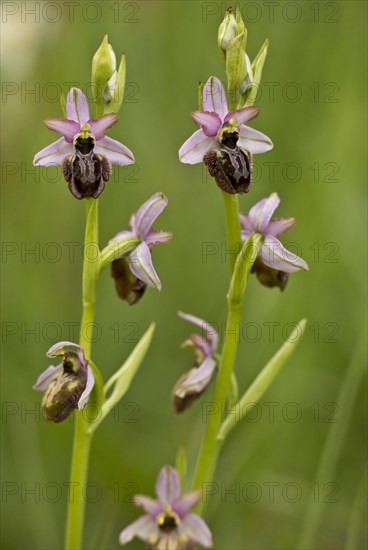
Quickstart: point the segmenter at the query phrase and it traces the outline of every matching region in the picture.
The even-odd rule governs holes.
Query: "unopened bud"
[[[218,33],[218,45],[221,51],[225,52],[231,40],[235,38],[239,34],[238,25],[234,13],[230,7],[227,11],[224,19],[220,25]]]

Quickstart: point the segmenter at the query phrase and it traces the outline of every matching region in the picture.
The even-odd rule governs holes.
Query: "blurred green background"
[[[130,503],[133,492],[153,494],[155,478],[162,464],[174,463],[177,446],[185,445],[191,474],[203,427],[203,403],[210,401],[212,388],[180,417],[171,410],[170,393],[175,382],[193,363],[192,351],[178,348],[192,329],[175,315],[179,309],[193,313],[224,328],[228,277],[222,197],[213,180],[198,166],[179,164],[177,150],[195,129],[189,113],[197,106],[197,84],[213,74],[225,79],[224,68],[217,47],[217,30],[227,6],[224,2],[173,2],[2,2],[2,223],[3,255],[2,328],[3,360],[2,475],[3,487],[2,549],[62,549],[73,424],[72,420],[59,425],[48,424],[39,414],[40,395],[31,386],[48,363],[44,353],[56,340],[77,340],[81,305],[81,274],[85,205],[71,196],[58,168],[33,169],[33,155],[56,138],[42,124],[43,118],[61,116],[57,97],[73,84],[87,91],[92,57],[106,32],[117,55],[126,52],[128,88],[118,123],[109,134],[134,150],[137,166],[116,170],[100,200],[101,244],[126,227],[131,213],[154,192],[164,191],[170,204],[155,226],[175,233],[172,244],[154,249],[154,263],[164,285],[161,293],[149,289],[140,303],[132,308],[118,300],[108,271],[100,278],[96,319],[98,328],[92,356],[106,379],[119,367],[153,319],[158,325],[150,352],[118,410],[105,421],[95,436],[91,459],[84,549],[118,549],[118,532],[141,513]],[[309,322],[305,338],[255,412],[232,433],[220,460],[206,517],[218,549],[295,549],[301,536],[307,508],[320,519],[308,549],[365,549],[366,532],[362,499],[364,495],[366,416],[364,384],[365,298],[365,135],[365,60],[366,2],[240,2],[248,30],[248,52],[252,60],[266,37],[271,41],[258,103],[262,113],[253,125],[270,136],[276,145],[271,152],[256,158],[255,183],[249,195],[240,198],[242,212],[275,190],[282,199],[277,215],[297,217],[297,227],[282,240],[309,262],[311,272],[292,275],[285,293],[261,287],[252,276],[247,292],[237,366],[240,387],[244,390],[292,329],[287,325],[307,316]],[[323,447],[332,428],[335,432],[330,445],[333,458],[318,477]],[[144,548],[136,539],[129,548]]]

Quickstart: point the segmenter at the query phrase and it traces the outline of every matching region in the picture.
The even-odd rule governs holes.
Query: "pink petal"
[[[218,131],[222,124],[222,122],[218,114],[213,112],[197,111],[192,111],[191,115],[194,121],[198,124],[202,126],[203,131],[206,136],[211,137],[216,136]]]
[[[195,348],[199,351],[200,351],[203,357],[211,356],[213,353],[212,345],[210,343],[207,338],[205,338],[203,334],[194,333],[190,337],[183,345],[185,347],[187,343],[191,342],[194,347]]]
[[[71,350],[77,353],[82,364],[86,369],[88,365],[88,362],[85,357],[83,347],[75,343],[68,341],[62,341],[57,343],[50,347],[50,348],[46,354],[46,356],[51,358],[56,357],[62,356],[68,351],[63,348],[69,347],[74,348]]]
[[[201,497],[201,491],[197,490],[185,494],[180,497],[172,506],[174,512],[177,513],[182,520],[199,501]]]
[[[199,367],[192,368],[188,375],[183,379],[181,384],[176,387],[175,391],[175,395],[182,399],[189,395],[195,394],[196,395],[200,395],[208,385],[212,379],[216,371],[216,362],[211,357],[207,357]]]
[[[218,114],[222,122],[224,119],[228,112],[228,108],[226,95],[225,90],[221,82],[218,78],[211,76],[207,81],[204,87],[203,92],[203,107],[204,111],[213,112]]]
[[[242,231],[242,239],[245,240],[244,236],[245,237],[248,237],[251,233],[255,231],[255,229],[253,225],[250,220],[248,215],[241,213],[240,212],[239,218]]]
[[[145,511],[148,514],[154,519],[162,512],[163,506],[161,502],[140,494],[134,496],[134,502],[137,506],[141,506]]]
[[[224,121],[226,122],[230,120],[232,118],[236,119],[239,125],[243,124],[252,120],[258,116],[260,111],[257,107],[252,106],[250,107],[246,107],[242,109],[232,111],[227,114]]]
[[[144,241],[129,254],[129,265],[131,270],[134,275],[148,286],[161,291],[162,286],[159,278],[153,266],[149,247]]]
[[[132,151],[124,145],[118,141],[106,136],[98,141],[94,149],[96,154],[100,154],[107,157],[109,161],[113,164],[123,165],[127,165],[134,164],[135,160]]]
[[[266,236],[266,237],[260,251],[260,255],[264,263],[271,268],[289,273],[297,271],[301,269],[308,271],[309,269],[307,263],[301,258],[295,254],[289,251],[273,236]]]
[[[66,142],[63,137],[44,148],[35,155],[33,162],[34,166],[41,165],[46,166],[55,165],[59,165],[64,158],[68,156],[73,155],[74,149],[72,145]]]
[[[144,515],[135,521],[127,527],[120,533],[119,538],[120,545],[124,545],[131,541],[135,536],[147,542],[151,535],[155,535],[156,541],[159,535],[159,531],[156,524],[149,515]]]
[[[72,143],[74,137],[80,130],[80,125],[76,122],[71,120],[58,118],[52,118],[44,121],[47,128],[60,134],[64,136],[65,140],[69,143]]]
[[[280,199],[277,193],[273,193],[267,198],[263,199],[253,206],[249,212],[249,223],[253,226],[254,230],[264,234],[268,233],[268,226],[272,216],[275,211],[280,203]]]
[[[88,400],[95,383],[93,372],[89,365],[87,365],[87,379],[86,386],[78,402],[78,409],[83,409]]]
[[[72,88],[68,93],[66,100],[66,115],[69,120],[73,120],[77,122],[81,125],[83,123],[88,122],[90,117],[88,103],[86,97],[80,89],[76,88]]]
[[[254,129],[244,125],[240,125],[240,137],[238,141],[238,145],[247,151],[251,153],[256,154],[267,152],[273,148],[273,144],[271,140],[264,134]]]
[[[96,140],[100,140],[105,136],[106,130],[112,127],[116,123],[118,119],[118,115],[115,113],[108,113],[96,119],[92,119],[88,121],[91,131],[94,135]]]
[[[179,151],[179,160],[184,163],[193,164],[202,163],[204,154],[210,149],[214,147],[218,147],[217,140],[213,137],[209,137],[205,135],[202,129],[200,129],[193,133],[189,138],[182,146]]]
[[[145,238],[145,241],[147,245],[151,247],[156,245],[159,244],[167,244],[171,241],[173,237],[173,233],[158,230],[150,229],[150,230]]]
[[[170,505],[180,497],[180,482],[178,474],[176,470],[171,466],[164,466],[161,470],[158,477],[156,484],[156,492],[159,499],[163,504],[170,504]]]
[[[166,207],[168,203],[167,197],[162,193],[158,192],[151,197],[141,206],[132,220],[133,232],[144,240],[150,230],[153,223]]]
[[[193,315],[184,313],[179,311],[178,314],[181,318],[201,328],[202,332],[205,331],[213,353],[217,349],[218,341],[218,335],[216,331],[210,324],[203,320]]]
[[[190,513],[184,518],[180,527],[180,532],[186,535],[195,542],[206,548],[212,547],[213,545],[212,535],[207,525],[204,520],[194,513]]]
[[[294,226],[296,222],[295,218],[275,218],[270,220],[267,230],[267,234],[276,237],[282,234],[287,231]]]
[[[37,390],[42,391],[46,390],[51,382],[61,374],[63,370],[63,364],[56,367],[50,365],[38,378],[33,388],[33,389]]]

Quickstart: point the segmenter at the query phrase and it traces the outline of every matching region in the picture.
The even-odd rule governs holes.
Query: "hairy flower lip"
[[[169,541],[177,543],[184,541],[192,544],[196,543],[208,548],[213,545],[211,533],[206,523],[197,515],[191,512],[192,507],[196,505],[200,498],[200,491],[195,491],[181,495],[180,481],[177,471],[171,466],[163,466],[156,481],[156,492],[158,501],[144,495],[135,495],[134,500],[135,504],[142,507],[146,513],[128,526],[120,533],[119,540],[120,544],[125,545],[136,537],[150,544],[155,544],[162,541],[164,543]],[[164,514],[173,516],[175,521],[169,529],[165,529]]]
[[[208,80],[203,89],[203,111],[192,111],[191,116],[196,123],[202,126],[201,130],[198,130],[191,135],[181,147],[179,151],[179,158],[181,162],[191,164],[202,163],[204,154],[211,148],[218,148],[218,144],[217,135],[222,125],[232,119],[236,119],[239,125],[239,146],[249,152],[255,154],[262,153],[272,149],[273,145],[271,140],[264,134],[243,124],[252,120],[258,116],[260,110],[256,107],[246,107],[229,112],[227,102],[225,90],[221,82],[218,78],[212,76]]]
[[[118,141],[106,136],[106,131],[114,125],[118,119],[117,113],[109,113],[95,119],[91,119],[87,100],[82,91],[77,88],[72,88],[69,92],[66,99],[66,119],[55,118],[51,118],[44,121],[45,125],[51,130],[61,134],[63,137],[44,148],[35,155],[33,162],[34,166],[43,165],[59,165],[65,157],[74,155],[73,139],[81,131],[83,124],[88,124],[91,132],[94,136],[96,140],[95,153],[105,156],[112,164],[126,165],[133,164],[135,161],[132,151]]]
[[[67,357],[69,353],[77,353],[81,367],[85,369],[87,377],[86,381],[86,385],[83,392],[80,396],[78,401],[77,408],[82,409],[87,403],[95,382],[93,372],[89,365],[88,361],[85,357],[83,348],[79,345],[68,341],[63,341],[51,346],[47,353],[47,357]],[[63,373],[63,363],[56,366],[49,366],[46,370],[41,373],[32,389],[40,391],[46,391],[49,385]],[[73,348],[73,352],[64,348]]]

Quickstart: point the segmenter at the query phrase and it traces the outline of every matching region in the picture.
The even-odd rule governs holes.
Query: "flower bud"
[[[63,355],[62,370],[59,375],[52,380],[45,391],[42,401],[43,412],[46,419],[53,422],[60,422],[66,419],[74,409],[77,409],[79,400],[86,387],[87,381],[87,371],[81,363],[78,353],[68,351]]]
[[[231,7],[227,11],[224,19],[220,25],[218,33],[218,45],[221,51],[225,53],[228,46],[231,40],[235,38],[239,33],[237,22],[234,14]]]
[[[104,113],[103,106],[103,98],[106,88],[108,88],[110,81],[116,71],[116,57],[112,47],[108,42],[108,36],[106,34],[92,61],[92,79],[94,99],[95,99],[97,106],[97,115],[100,116]]]

